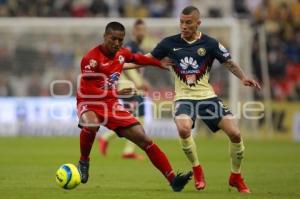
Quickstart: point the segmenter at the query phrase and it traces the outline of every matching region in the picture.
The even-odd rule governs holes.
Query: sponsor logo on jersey
[[[177,51],[183,49],[181,48],[173,48],[173,51]]]
[[[105,67],[109,65],[111,63],[107,62],[105,63],[101,63],[101,65]]]
[[[197,81],[196,76],[195,74],[189,74],[191,75],[186,75],[186,83],[191,86],[192,86],[196,85]]]
[[[201,56],[205,56],[206,54],[206,49],[204,48],[199,48],[197,51],[197,53]]]
[[[182,59],[178,60],[180,61],[178,65],[172,68],[177,77],[188,86],[192,87],[196,86],[198,81],[199,81],[207,74],[209,67],[211,64],[211,60],[209,57],[204,60],[200,65],[197,63],[197,60],[190,56],[187,56]]]
[[[107,79],[106,77],[105,86],[104,84],[103,88],[108,89],[116,88],[120,75],[120,73],[119,72],[116,72],[112,73]]]
[[[198,66],[196,59],[195,61],[193,57],[184,57],[184,58],[180,60],[180,67],[181,65],[182,69],[186,70],[190,65],[193,69],[198,69],[199,65]]]
[[[119,55],[118,60],[120,64],[123,64],[125,60],[125,58],[121,55]]]

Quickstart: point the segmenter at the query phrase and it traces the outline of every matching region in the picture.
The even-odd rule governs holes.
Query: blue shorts
[[[192,120],[193,122],[193,127],[194,129],[194,125],[196,118],[197,117],[198,117],[203,120],[204,123],[214,132],[218,131],[220,129],[218,125],[224,115],[232,114],[230,111],[223,103],[219,98],[215,97],[203,100],[191,100],[187,99],[179,100],[175,101],[175,116],[182,114],[188,115]]]

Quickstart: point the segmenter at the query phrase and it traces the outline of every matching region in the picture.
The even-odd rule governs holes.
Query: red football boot
[[[99,141],[99,152],[103,155],[105,156],[107,152],[108,142],[102,138],[100,136]]]
[[[197,190],[201,190],[205,188],[206,184],[204,177],[204,173],[201,166],[200,165],[198,166],[193,167],[193,173],[195,185],[195,187]]]
[[[242,193],[251,193],[249,189],[245,183],[243,178],[242,177],[240,173],[231,173],[229,180],[229,184],[232,188],[233,187],[237,188],[238,191]]]
[[[123,153],[122,156],[124,159],[131,159],[144,160],[145,159],[143,155],[138,154],[134,153]]]

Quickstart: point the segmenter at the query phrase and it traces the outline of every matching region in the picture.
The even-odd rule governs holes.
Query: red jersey
[[[151,65],[160,66],[160,62],[153,58],[147,57],[141,54],[134,54],[126,48],[122,48],[117,52],[113,58],[107,57],[101,50],[100,45],[99,45],[88,52],[83,58],[81,62],[81,68],[80,87],[77,92],[77,103],[85,101],[101,101],[108,102],[117,101],[118,96],[116,91],[117,87],[117,84],[125,62],[133,62],[142,65]]]

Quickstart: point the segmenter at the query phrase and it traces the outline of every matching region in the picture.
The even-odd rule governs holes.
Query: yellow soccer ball
[[[79,185],[81,181],[81,177],[80,172],[76,166],[72,164],[68,163],[70,164],[64,164],[61,166],[59,168],[56,172],[56,181],[59,186],[65,189],[73,189]]]

